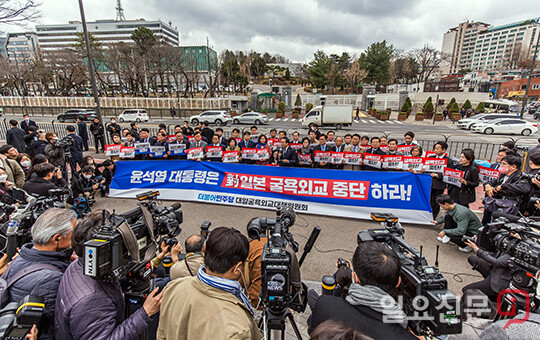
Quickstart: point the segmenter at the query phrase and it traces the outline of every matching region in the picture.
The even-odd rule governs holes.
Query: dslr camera
[[[27,295],[20,303],[14,302],[8,303],[0,312],[0,339],[24,339],[26,335],[30,332],[34,324],[38,324],[42,316],[45,304],[42,297]]]
[[[54,144],[57,148],[61,148],[65,150],[70,148],[73,146],[74,142],[72,138],[68,136],[65,137],[60,139],[59,139],[54,142]]]
[[[402,281],[393,294],[397,301],[402,295],[404,311],[408,316],[418,315],[418,311],[413,310],[414,305],[423,307],[422,313],[426,313],[430,318],[415,318],[409,321],[409,327],[418,335],[427,335],[434,336],[448,334],[459,334],[462,330],[461,307],[460,298],[448,289],[446,280],[437,268],[438,259],[435,262],[435,266],[430,266],[422,255],[422,246],[420,252],[404,240],[404,230],[395,215],[388,213],[371,213],[371,219],[382,223],[385,229],[372,229],[360,232],[357,238],[358,244],[365,242],[375,242],[384,243],[398,255],[401,263],[401,275]]]

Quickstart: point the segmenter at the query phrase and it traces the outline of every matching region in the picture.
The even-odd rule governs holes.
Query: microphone
[[[180,202],[177,202],[173,203],[170,207],[171,210],[174,211],[178,210],[182,206]]]

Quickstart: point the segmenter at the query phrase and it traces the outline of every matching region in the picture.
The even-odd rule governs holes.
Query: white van
[[[148,122],[149,118],[146,110],[144,109],[125,109],[118,117],[119,122]]]

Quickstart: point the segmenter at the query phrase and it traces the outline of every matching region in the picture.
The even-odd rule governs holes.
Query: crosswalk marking
[[[283,119],[283,121],[288,121],[289,119],[290,118],[287,118]]]
[[[354,120],[355,123],[359,123],[359,120]]]
[[[366,122],[363,118],[361,121],[362,123],[366,123]]]
[[[403,122],[401,121],[394,121],[398,124],[403,124]]]
[[[385,123],[392,124],[395,122],[391,120],[387,120],[386,122],[385,120]]]
[[[273,118],[269,118],[269,121],[273,121],[275,119]]]
[[[281,118],[277,118],[276,121],[281,121]]]
[[[297,118],[292,118],[291,120],[292,122],[297,120],[295,119]]]

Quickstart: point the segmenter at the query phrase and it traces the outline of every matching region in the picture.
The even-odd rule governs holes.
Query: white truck
[[[302,117],[301,121],[302,125],[307,125],[311,127],[312,124],[316,124],[319,126],[333,126],[337,129],[340,129],[345,126],[350,126],[352,123],[353,105],[325,105],[323,106],[317,106],[313,108],[306,114]]]

